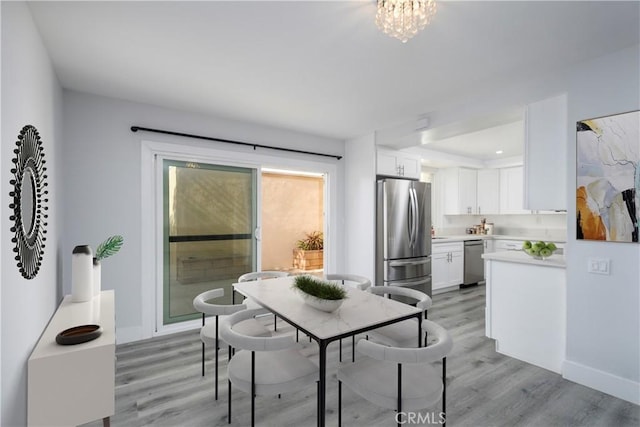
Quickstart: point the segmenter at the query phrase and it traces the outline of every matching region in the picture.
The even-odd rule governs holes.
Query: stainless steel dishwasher
[[[475,284],[484,280],[484,262],[482,258],[483,250],[483,244],[482,240],[466,240],[464,243],[464,271],[463,286],[467,286]]]

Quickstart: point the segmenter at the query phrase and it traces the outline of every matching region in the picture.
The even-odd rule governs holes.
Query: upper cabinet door
[[[442,180],[443,200],[444,204],[443,215],[468,215],[477,213],[476,200],[476,170],[464,168],[447,168],[438,170],[438,177]]]
[[[567,144],[567,98],[566,93],[558,96],[530,104],[525,109],[525,120],[524,187],[524,208],[532,210],[566,210],[567,206],[566,184]]]
[[[478,214],[477,209],[477,173],[475,169],[459,168],[459,182],[458,193],[460,214]]]
[[[530,211],[523,209],[523,167],[513,167],[509,168],[504,168],[500,169],[500,214],[517,214],[530,213]]]
[[[419,156],[399,151],[380,149],[377,150],[377,175],[415,179],[420,179],[421,165]]]
[[[499,213],[499,169],[482,169],[477,171],[477,214],[482,215],[495,214]]]

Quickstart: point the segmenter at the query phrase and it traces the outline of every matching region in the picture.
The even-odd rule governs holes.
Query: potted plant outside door
[[[314,270],[323,268],[323,233],[319,231],[312,231],[314,232],[307,233],[305,238],[297,241],[295,250],[293,248],[293,266],[295,269],[306,270]]]

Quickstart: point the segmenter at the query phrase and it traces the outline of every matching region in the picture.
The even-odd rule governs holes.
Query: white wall
[[[141,235],[142,222],[141,193],[141,140],[183,144],[201,152],[208,149],[223,151],[232,157],[241,158],[254,153],[251,148],[143,132],[133,133],[129,128],[134,125],[283,147],[340,155],[344,155],[344,142],[223,119],[75,92],[64,91],[65,164],[64,181],[66,186],[65,203],[68,209],[64,219],[65,234],[63,242],[64,254],[70,253],[76,244],[90,244],[93,248],[108,235],[122,234],[126,242],[119,254],[105,261],[102,267],[102,285],[104,289],[115,289],[118,343],[139,339],[147,336],[143,330],[142,307],[154,296],[142,286],[141,267],[143,251],[149,251],[149,242],[143,242]],[[303,159],[335,163],[338,167],[337,188],[341,189],[343,180],[343,161],[259,149],[255,152],[274,158]],[[63,274],[64,292],[70,293],[70,262],[65,259]],[[335,234],[342,236],[340,220]],[[335,244],[340,251],[343,247],[342,241]]]
[[[0,205],[2,238],[0,242],[1,248],[1,335],[2,339],[1,356],[1,389],[2,400],[0,424],[7,426],[26,425],[27,383],[27,359],[62,297],[60,267],[62,255],[60,250],[61,222],[64,206],[60,201],[63,187],[60,177],[62,166],[60,161],[62,93],[48,56],[26,4],[22,2],[1,2],[2,14],[2,98],[1,133],[2,137],[0,171],[2,201]],[[43,262],[38,274],[32,281],[22,278],[16,265],[11,241],[9,216],[13,213],[9,208],[8,194],[12,190],[9,181],[13,176],[9,170],[18,133],[26,124],[32,124],[38,129],[43,140],[49,187],[49,214]]]
[[[567,378],[640,404],[640,244],[576,241],[575,208],[575,174],[576,148],[575,123],[580,120],[640,109],[640,46],[636,46],[576,67],[568,85],[568,122],[571,128],[568,133],[569,143],[567,157],[569,167],[567,173],[568,238],[567,271],[568,284],[567,361],[564,374]],[[611,275],[604,276],[587,273],[587,262],[590,257],[605,258],[611,260]]]
[[[564,373],[566,378],[640,404],[640,262],[640,244],[575,241],[575,122],[579,120],[640,109],[640,46],[636,45],[600,58],[571,66],[537,78],[468,100],[462,105],[454,105],[429,113],[433,128],[485,116],[547,98],[564,92],[568,92],[568,116],[567,145],[557,150],[567,150],[567,207],[567,280],[568,284],[567,305],[567,360]],[[586,273],[587,260],[591,257],[608,258],[611,262],[611,276],[602,276]],[[349,167],[358,167],[363,174],[357,174],[363,179],[369,157],[365,156],[350,159]],[[358,234],[364,245],[373,240]],[[375,181],[375,171],[369,171],[369,181]],[[347,225],[356,219],[347,217]]]
[[[449,123],[544,99],[566,91],[568,95],[568,113],[567,146],[557,148],[567,150],[568,167],[567,172],[567,244],[566,248],[567,266],[567,360],[564,371],[566,378],[636,403],[640,403],[640,265],[640,244],[575,241],[575,174],[576,146],[575,123],[579,120],[640,109],[640,46],[636,45],[591,61],[580,63],[538,78],[468,102],[464,105],[437,112],[431,117],[434,125]],[[606,258],[611,260],[611,275],[603,276],[586,273],[587,262],[590,257]]]
[[[349,273],[365,276],[374,282],[375,278],[375,187],[376,165],[375,136],[370,134],[346,142],[345,151],[345,166],[346,170],[345,183],[345,228],[346,264]]]

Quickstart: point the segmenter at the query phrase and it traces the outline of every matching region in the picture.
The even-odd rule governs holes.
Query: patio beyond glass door
[[[256,270],[257,248],[254,232],[257,226],[257,173],[256,169],[169,160],[163,160],[163,199],[164,203],[163,258],[164,267],[163,294],[163,324],[169,324],[197,318],[200,314],[196,312],[191,304],[195,296],[204,291],[216,288],[225,288],[225,297],[215,302],[228,305],[231,301],[231,286],[241,274]]]

